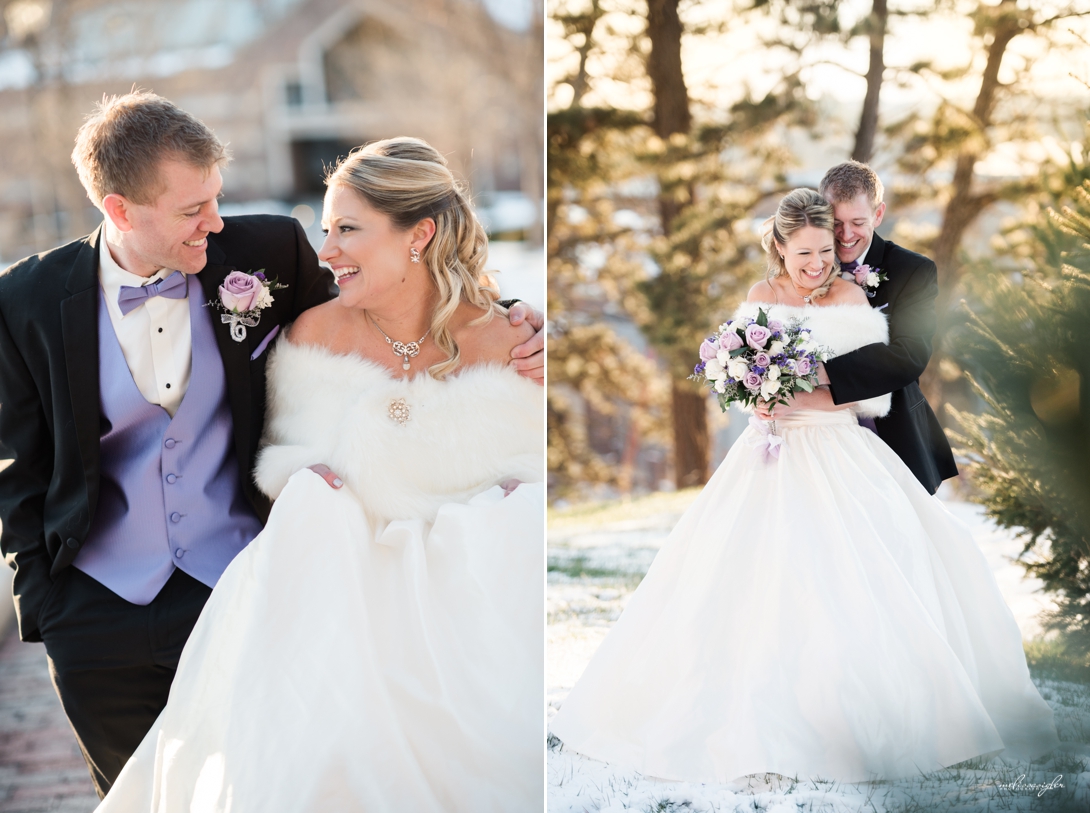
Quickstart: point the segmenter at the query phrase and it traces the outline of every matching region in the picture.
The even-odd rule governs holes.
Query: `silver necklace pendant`
[[[419,340],[406,343],[399,341],[394,341],[386,334],[369,313],[367,313],[367,317],[383,336],[386,342],[391,348],[394,354],[402,357],[402,369],[406,371],[410,370],[411,365],[409,359],[417,357],[420,352],[420,345],[430,333],[430,327]]]
[[[403,343],[399,341],[395,341],[391,343],[389,337],[387,337],[387,344],[391,344],[392,349],[395,354],[402,356],[402,366],[404,370],[410,370],[410,364],[409,359],[418,356],[420,351],[420,347],[418,342]]]

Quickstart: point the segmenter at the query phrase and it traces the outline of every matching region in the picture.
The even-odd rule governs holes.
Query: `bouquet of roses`
[[[733,401],[753,408],[759,399],[771,404],[786,404],[793,393],[800,391],[812,392],[817,382],[817,363],[828,359],[828,351],[815,343],[801,320],[795,319],[786,323],[770,318],[764,309],[759,309],[756,317],[743,317],[720,325],[718,334],[705,340],[699,348],[701,362],[696,365],[692,379],[705,381],[715,393],[724,412]]]

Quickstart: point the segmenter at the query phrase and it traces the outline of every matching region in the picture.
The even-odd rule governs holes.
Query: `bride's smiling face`
[[[775,243],[782,257],[791,281],[798,292],[817,289],[825,283],[832,272],[835,258],[835,239],[831,231],[812,226],[804,226],[793,233],[784,244]]]
[[[421,227],[402,231],[397,228],[390,217],[371,206],[359,193],[347,186],[336,184],[327,189],[323,210],[322,224],[326,237],[319,253],[319,259],[331,266],[340,289],[339,302],[346,307],[368,308],[383,304],[408,290],[424,265],[411,263],[410,252],[414,247],[422,253],[428,239],[421,239]]]

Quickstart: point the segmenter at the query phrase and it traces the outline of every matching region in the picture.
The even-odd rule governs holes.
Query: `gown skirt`
[[[347,486],[337,492],[306,468],[293,475],[276,502],[266,528],[226,569],[187,643],[164,711],[98,810],[108,813],[142,811],[314,811],[504,811],[541,809],[543,797],[543,587],[544,485],[524,482],[506,499],[498,487],[440,508],[433,523],[422,519],[373,522]]]
[[[893,451],[873,433],[858,425],[852,411],[799,410],[775,421],[784,445],[778,459],[765,457],[756,428],[748,427],[666,541],[638,589],[549,727],[568,747],[585,755],[665,779],[725,782],[758,773],[849,781],[901,778],[996,752],[1023,760],[1040,756],[1058,745],[1052,712],[1030,680],[1018,627],[970,531],[927,492]]]

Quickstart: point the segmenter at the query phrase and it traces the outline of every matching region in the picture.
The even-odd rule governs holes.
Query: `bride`
[[[893,451],[856,418],[888,412],[890,395],[846,406],[835,406],[827,389],[820,388],[758,415],[774,421],[783,442],[778,461],[760,453],[761,432],[748,427],[669,537],[620,618],[549,726],[569,749],[664,779],[725,782],[760,772],[852,782],[905,777],[987,754],[1034,759],[1058,745],[1051,711],[1030,680],[1018,628],[968,530],[931,497]],[[799,188],[785,197],[767,226],[768,279],[754,285],[739,315],[766,309],[773,320],[805,319],[815,341],[839,355],[868,343],[889,341],[886,318],[869,306],[863,290],[837,276],[831,206],[815,192]]]
[[[328,236],[319,255],[337,275],[339,298],[302,314],[270,360],[269,421],[256,479],[276,502],[265,530],[229,565],[186,644],[166,708],[99,807],[99,811],[501,811],[541,809],[543,802],[543,414],[540,389],[507,366],[508,352],[533,330],[496,317],[495,293],[481,281],[488,240],[440,154],[420,140],[398,137],[354,151],[328,178],[323,221]]]

